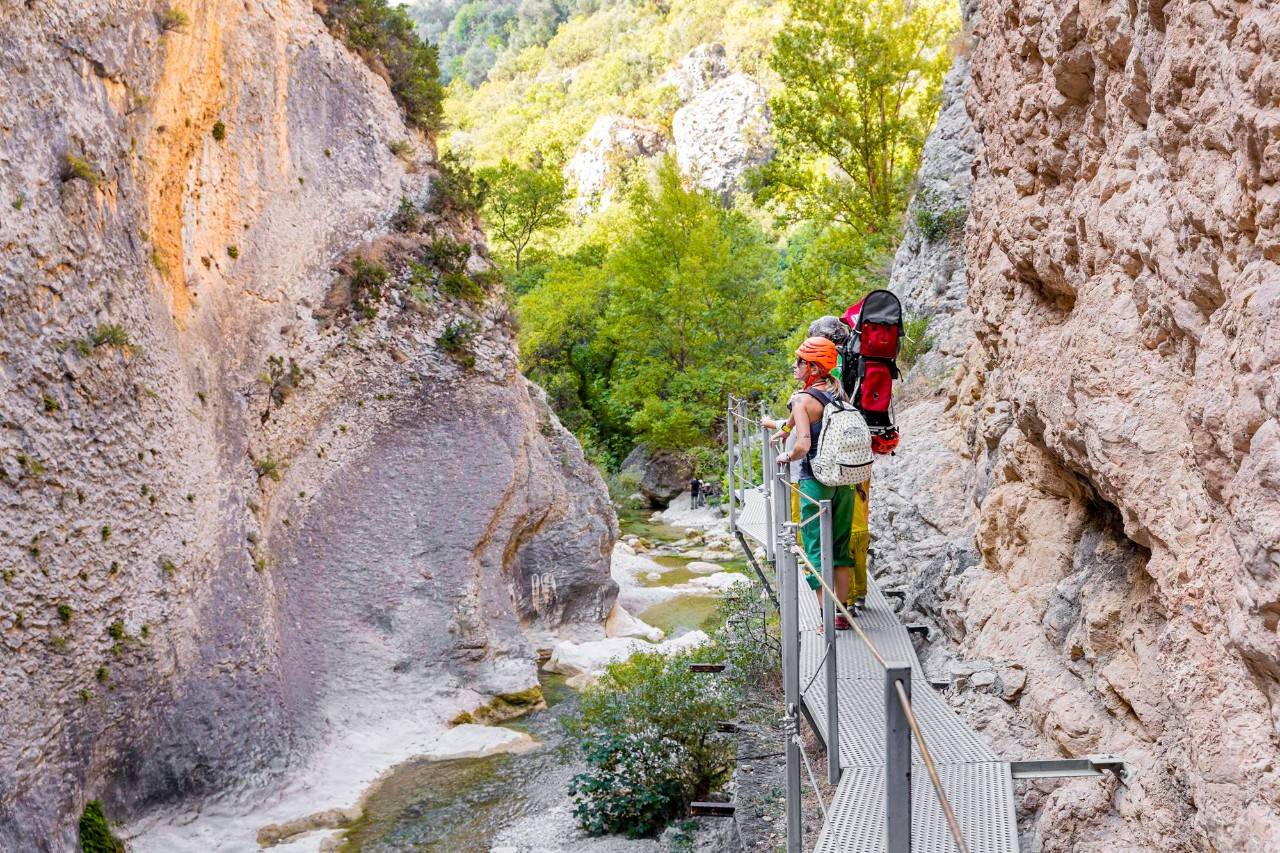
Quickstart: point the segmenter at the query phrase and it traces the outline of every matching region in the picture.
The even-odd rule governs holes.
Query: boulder
[[[658,642],[664,639],[665,632],[644,622],[631,614],[619,604],[615,604],[605,624],[606,636],[612,638],[637,638],[646,640],[650,642]]]
[[[724,46],[716,43],[698,45],[686,54],[675,67],[663,75],[658,82],[658,86],[669,86],[675,89],[678,100],[682,105],[705,91],[730,73]]]
[[[768,161],[774,150],[766,93],[760,84],[745,74],[732,74],[697,96],[675,113],[672,126],[677,161],[682,171],[701,186],[729,200],[737,190],[740,179],[747,170]]]
[[[623,461],[622,471],[632,473],[639,477],[639,491],[644,494],[652,506],[659,508],[666,507],[670,501],[685,489],[693,473],[692,464],[670,451],[652,451],[642,442],[634,448]]]
[[[686,568],[690,571],[696,574],[713,574],[720,571],[720,567],[714,563],[704,561],[696,560],[687,564]]]

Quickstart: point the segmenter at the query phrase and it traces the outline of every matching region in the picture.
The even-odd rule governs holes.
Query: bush
[[[104,812],[103,804],[98,800],[91,800],[86,805],[79,822],[79,840],[82,853],[126,853],[126,846],[112,833]],[[90,693],[88,698],[92,698],[92,691],[81,691]]]
[[[225,139],[226,133],[226,127],[224,122],[219,119],[214,124],[211,131],[212,138],[216,141],[221,142]]]
[[[749,584],[737,584],[723,593],[718,610],[724,621],[722,626],[716,633],[716,655],[727,667],[725,675],[733,686],[741,693],[746,694],[765,688],[780,686],[781,658],[780,625],[777,612],[773,605],[765,596],[763,587],[754,581]]]
[[[189,17],[186,12],[172,7],[166,6],[159,11],[157,21],[162,32],[166,32],[183,29],[189,25],[190,21]]]
[[[486,295],[484,288],[470,276],[459,272],[452,272],[443,274],[440,284],[441,291],[449,295],[461,298],[469,302],[476,303],[483,301]]]
[[[967,208],[963,206],[945,207],[942,199],[934,190],[922,189],[917,195],[915,202],[916,208],[915,223],[927,240],[933,241],[948,237],[963,230],[967,217]]]
[[[904,372],[908,370],[915,364],[917,360],[930,350],[935,341],[934,336],[928,331],[932,318],[928,316],[908,315],[904,319],[904,338],[898,358],[899,366]]]
[[[417,226],[419,219],[418,209],[408,197],[402,196],[397,211],[391,218],[390,223],[393,229],[402,233],[411,231]]]
[[[485,194],[483,187],[472,170],[468,162],[452,151],[448,151],[439,159],[438,168],[439,173],[434,183],[434,191],[428,205],[429,212],[436,213],[452,212],[458,214],[472,214],[479,210],[483,203]]]
[[[377,303],[383,297],[383,288],[389,276],[389,272],[382,264],[370,261],[358,256],[354,261],[350,284],[352,303],[366,319],[372,319],[377,313]]]
[[[68,153],[64,159],[64,173],[63,178],[64,182],[76,179],[84,180],[92,186],[97,187],[100,180],[100,176],[95,166],[86,159],[76,154]]]
[[[385,77],[395,98],[405,112],[408,123],[431,134],[440,128],[444,90],[439,81],[436,49],[416,36],[414,23],[403,8],[389,6],[386,0],[328,0],[320,14],[331,32],[355,51],[377,72]]]
[[[436,340],[437,345],[444,351],[452,356],[460,363],[467,367],[474,366],[475,361],[474,356],[470,351],[469,347],[477,332],[475,324],[462,320],[456,320],[448,325],[442,333]]]
[[[570,789],[575,802],[574,812],[583,828],[591,834],[620,833],[634,838],[657,833],[668,821],[684,812],[691,801],[705,796],[727,781],[732,767],[732,741],[715,733],[715,722],[732,714],[734,691],[727,681],[688,671],[690,663],[699,658],[696,654],[668,657],[658,654],[640,654],[623,663],[610,664],[601,680],[583,694],[580,716],[565,720],[565,727],[589,769],[573,778]]]

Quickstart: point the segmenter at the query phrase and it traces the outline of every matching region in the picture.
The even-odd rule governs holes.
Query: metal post
[[[735,482],[734,478],[735,452],[734,433],[735,429],[734,402],[732,395],[728,398],[726,425],[726,433],[728,460],[727,471],[727,495],[729,503],[730,530],[736,530]]]
[[[772,561],[776,559],[776,531],[774,527],[774,501],[773,497],[776,491],[773,484],[776,454],[773,444],[766,439],[762,447],[762,470],[763,476],[762,485],[764,500],[766,540],[764,544],[766,559]]]
[[[786,466],[778,470],[776,466],[771,476],[773,519],[772,534],[774,546],[775,586],[781,595],[783,566],[784,562],[783,553],[787,548],[787,542],[794,539],[784,525],[790,519],[790,499],[789,490],[786,485]]]
[[[911,669],[907,663],[890,662],[886,665],[885,686],[886,736],[885,789],[885,807],[887,844],[886,853],[911,853],[911,778],[912,770],[911,731],[896,688],[896,683],[901,682],[907,698],[911,699]]]
[[[739,445],[739,472],[738,479],[741,501],[745,506],[746,494],[749,482],[751,450],[751,431],[746,425],[747,406],[745,400],[739,400],[737,408],[739,417],[738,428],[738,433],[741,438]]]
[[[825,665],[826,709],[827,714],[825,739],[827,748],[828,780],[831,785],[837,785],[841,776],[838,719],[839,698],[838,693],[836,632],[834,628],[835,603],[832,596],[824,592],[822,596],[822,615],[826,648]],[[828,499],[819,502],[821,569],[827,587],[834,590],[835,586],[833,559],[833,535],[831,503]]]
[[[795,556],[788,544],[793,540],[790,528],[779,525],[779,535],[787,538],[778,545],[780,582],[781,626],[783,654],[783,675],[786,712],[793,722],[792,732],[798,734],[800,708],[798,605],[798,575]],[[799,853],[802,846],[801,783],[801,759],[797,740],[789,736],[786,745],[786,850],[790,853]],[[779,485],[784,495],[788,494],[789,471],[779,472]]]

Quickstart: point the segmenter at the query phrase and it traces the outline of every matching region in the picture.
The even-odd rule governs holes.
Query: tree
[[[565,207],[568,199],[565,179],[559,169],[549,165],[536,164],[526,169],[505,159],[497,166],[479,170],[478,177],[485,189],[486,197],[483,213],[489,232],[497,237],[514,259],[514,270],[520,272],[523,253],[538,233],[558,228],[569,222]]]
[[[625,238],[606,263],[610,292],[603,328],[617,354],[610,397],[633,412],[629,422],[634,432],[655,447],[685,449],[712,442],[713,425],[722,417],[725,397],[732,390],[742,394],[766,387],[770,376],[786,366],[775,363],[772,311],[778,261],[759,230],[742,213],[723,209],[707,191],[685,188],[673,159],[668,156],[658,168],[655,189],[643,181],[631,192],[631,215]]]
[[[776,37],[770,64],[783,80],[781,94],[770,100],[780,155],[756,176],[755,187],[763,200],[776,202],[795,217],[837,223],[867,234],[894,230],[903,209],[940,101],[941,81],[951,60],[946,47],[959,22],[955,4],[947,0],[793,0],[791,18]]]

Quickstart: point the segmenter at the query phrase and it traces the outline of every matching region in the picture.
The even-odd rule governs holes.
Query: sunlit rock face
[[[763,86],[745,74],[735,73],[720,80],[696,95],[674,114],[672,128],[676,159],[682,171],[696,183],[726,199],[730,199],[748,170],[770,160],[774,149],[767,97]]]
[[[403,253],[435,238],[462,246],[468,270],[484,270],[482,236],[468,216],[425,213],[417,234],[385,236],[402,196],[425,205],[436,173],[431,143],[407,128],[385,82],[330,35],[309,3],[196,3],[184,25],[163,33],[153,5],[134,1],[26,3],[0,1],[0,185],[5,211],[0,217],[0,469],[0,850],[66,850],[85,799],[101,796],[113,818],[130,818],[150,805],[219,792],[234,795],[282,777],[338,730],[328,713],[423,699],[440,681],[509,690],[534,678],[533,652],[521,629],[604,619],[616,593],[607,568],[616,526],[602,482],[515,364],[510,318],[499,294],[468,301],[441,290],[438,278],[410,283]],[[354,308],[346,282],[355,250],[386,263],[391,274],[370,317]],[[468,359],[438,339],[459,322],[472,332]]]
[[[936,617],[964,656],[1024,666],[1026,683],[999,700],[1027,732],[1058,754],[1122,753],[1137,771],[1131,784],[1091,780],[1031,788],[1022,802],[1041,850],[1264,850],[1280,845],[1275,710],[1280,661],[1276,630],[1280,591],[1280,212],[1275,185],[1280,154],[1280,108],[1274,98],[1280,12],[1269,4],[1035,3],[981,2],[972,34],[967,105],[979,138],[964,246],[967,281],[972,340],[952,372],[920,392],[927,400],[907,410],[901,467],[915,467],[919,492],[877,518],[890,529],[913,516],[930,545],[894,569],[916,586],[915,607]]]

